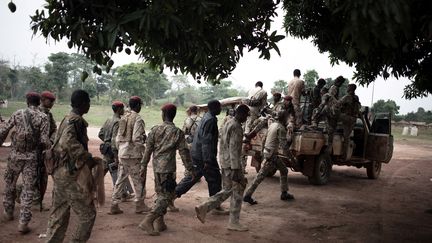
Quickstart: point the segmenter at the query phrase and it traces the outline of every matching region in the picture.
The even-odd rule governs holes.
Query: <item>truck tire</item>
[[[308,177],[310,183],[314,185],[322,185],[327,184],[330,177],[331,172],[332,168],[332,164],[330,156],[328,154],[322,153],[315,161],[313,175]]]
[[[366,166],[367,175],[369,179],[377,179],[379,176],[381,171],[382,163],[377,161],[373,161],[369,163]]]

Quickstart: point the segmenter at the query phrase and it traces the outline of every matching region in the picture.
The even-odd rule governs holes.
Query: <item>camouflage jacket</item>
[[[279,154],[281,150],[282,151],[287,151],[288,149],[288,145],[286,136],[287,132],[286,128],[279,121],[275,121],[275,122],[271,124],[268,130],[265,141],[264,146],[264,151],[263,151],[265,160],[266,159],[268,159]]]
[[[145,132],[145,125],[144,121],[139,114],[134,111],[126,112],[119,122],[119,127],[116,139],[115,140],[119,158],[135,158],[142,159],[145,148],[146,133]]]
[[[33,106],[27,107],[29,108],[19,110],[13,113],[9,120],[4,125],[0,127],[0,145],[5,140],[10,130],[15,127],[15,131],[11,134],[12,146],[11,157],[16,157],[22,159],[36,159],[35,155],[38,149],[48,149],[51,145],[48,135],[49,133],[49,128],[47,115],[39,111],[37,107]]]
[[[267,92],[263,89],[260,87],[256,87],[248,92],[248,97],[250,100],[248,104],[250,109],[250,112],[254,114],[258,115],[261,110],[267,105]]]
[[[332,95],[337,101],[339,98],[339,87],[333,84],[330,88],[328,94]]]
[[[243,136],[243,129],[241,124],[235,119],[231,119],[223,126],[219,146],[219,159],[221,167],[225,169],[225,168],[238,169],[242,168],[241,161],[242,144]]]
[[[184,122],[183,129],[182,129],[185,135],[187,136],[189,135],[194,136],[195,133],[202,118],[199,116],[195,114],[191,114],[193,115],[187,117]]]
[[[116,145],[116,137],[118,133],[119,124],[120,116],[116,114],[114,114],[112,118],[106,120],[104,124],[100,130],[98,134],[98,136],[103,142],[108,144],[111,146],[112,152],[117,156],[118,152]]]
[[[52,142],[54,141],[55,137],[55,133],[57,130],[57,126],[52,114],[48,108],[41,106],[39,106],[39,110],[47,115],[48,120],[49,124],[49,137]]]
[[[59,165],[68,167],[70,172],[78,168],[79,169],[82,164],[85,163],[89,164],[93,162],[92,155],[88,151],[88,143],[87,128],[88,124],[83,117],[71,111],[63,120],[58,129],[56,136],[56,141],[58,141],[53,148],[60,154],[60,160]]]
[[[172,173],[176,172],[176,150],[178,150],[181,158],[185,167],[188,171],[192,170],[192,164],[189,150],[187,147],[183,131],[176,127],[174,123],[166,121],[160,125],[157,125],[152,128],[148,136],[144,156],[141,162],[146,169],[151,156],[153,153],[153,169],[155,173]]]
[[[358,117],[360,113],[361,104],[357,95],[352,95],[348,94],[344,96],[337,102],[337,103],[338,108],[340,109],[340,113],[343,114],[353,117]]]

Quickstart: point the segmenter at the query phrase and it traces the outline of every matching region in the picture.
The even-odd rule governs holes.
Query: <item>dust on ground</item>
[[[367,179],[366,170],[362,168],[335,166],[329,184],[324,186],[312,186],[302,174],[290,172],[289,177],[290,192],[294,194],[296,199],[292,203],[279,200],[279,175],[267,179],[262,183],[254,195],[259,204],[252,206],[243,203],[241,222],[249,227],[249,232],[230,232],[225,227],[228,221],[228,216],[217,216],[209,214],[206,224],[201,224],[195,217],[194,207],[208,197],[207,185],[204,180],[193,187],[191,191],[175,202],[181,211],[177,213],[168,213],[165,218],[169,229],[158,237],[147,236],[137,226],[145,216],[134,214],[134,202],[121,203],[124,214],[112,216],[108,214],[112,189],[111,179],[108,174],[105,179],[106,193],[106,205],[97,209],[97,219],[89,242],[263,242],[430,242],[432,238],[432,214],[426,210],[432,209],[432,145],[422,144],[411,145],[407,141],[396,142],[392,162],[383,166],[380,178],[376,180]],[[49,213],[34,210],[30,226],[33,232],[23,236],[17,232],[17,220],[0,224],[0,242],[44,242],[37,235],[45,232]],[[152,204],[154,200],[153,175],[149,168],[147,183],[147,203]],[[8,150],[2,146],[0,153],[0,176],[3,178]],[[66,240],[68,241],[76,223],[74,214],[72,213]],[[50,180],[45,201],[46,206],[51,204],[52,180]],[[92,139],[90,143],[90,150],[97,154],[99,141]],[[248,167],[248,181],[252,181],[256,174],[253,168]],[[178,160],[178,178],[183,176],[183,167]],[[0,193],[4,191],[4,180],[0,181]],[[230,207],[228,201],[222,205],[226,208]],[[14,214],[18,215],[19,204]]]

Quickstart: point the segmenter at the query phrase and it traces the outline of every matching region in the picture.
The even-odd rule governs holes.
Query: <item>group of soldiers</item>
[[[83,117],[90,109],[90,98],[85,90],[75,90],[71,96],[71,111],[61,122],[58,129],[50,112],[56,97],[50,92],[35,93],[31,92],[26,95],[28,108],[16,111],[7,122],[0,127],[0,144],[4,141],[11,129],[15,126],[15,131],[12,135],[12,148],[5,175],[4,210],[2,220],[13,221],[17,178],[22,174],[24,184],[20,195],[21,207],[18,229],[21,233],[28,233],[33,199],[41,204],[46,188],[47,174],[51,174],[54,183],[53,198],[47,230],[47,242],[63,242],[68,225],[71,207],[78,217],[78,225],[72,236],[73,242],[85,242],[89,239],[96,216],[95,197],[98,189],[97,168],[103,167],[103,176],[109,171],[114,185],[109,215],[123,214],[119,203],[133,199],[136,214],[147,214],[138,227],[151,236],[158,235],[167,229],[164,217],[168,210],[172,212],[178,211],[174,203],[204,177],[208,185],[209,199],[195,207],[197,218],[204,224],[208,211],[218,215],[229,215],[227,229],[237,231],[247,231],[248,227],[239,223],[242,201],[253,205],[257,203],[251,196],[270,171],[275,169],[280,170],[281,200],[293,200],[294,196],[288,192],[288,170],[281,157],[296,159],[288,152],[293,131],[301,128],[304,122],[300,101],[305,92],[304,82],[300,78],[300,71],[295,69],[293,79],[288,85],[288,94],[284,97],[279,93],[273,93],[273,107],[267,106],[267,95],[262,82],[257,82],[254,89],[250,91],[248,99],[228,112],[222,126],[218,128],[217,117],[223,108],[218,100],[210,100],[207,105],[208,110],[203,117],[198,116],[198,106],[190,106],[187,111],[188,115],[181,130],[173,123],[178,107],[169,103],[161,107],[162,123],[152,127],[147,136],[143,119],[140,114],[143,102],[139,96],[131,96],[127,105],[119,101],[112,102],[113,116],[105,122],[99,133],[99,137],[102,141],[100,148],[103,160],[93,156],[88,150],[87,123]],[[338,90],[344,80],[342,76],[338,77],[328,93],[323,80],[319,80],[313,94],[312,104],[314,108],[311,127],[326,118],[330,143],[330,135],[339,119],[348,128],[344,135],[350,133],[360,108],[353,84],[348,85],[348,94],[339,99]],[[249,187],[245,174],[247,144],[264,126],[268,127],[263,149],[264,164]],[[147,169],[151,159],[157,200],[151,208],[145,202]],[[176,183],[176,156],[177,150],[185,168],[184,177]],[[45,188],[38,187],[38,167],[46,170],[42,180]],[[220,206],[229,197],[231,198],[229,212]]]

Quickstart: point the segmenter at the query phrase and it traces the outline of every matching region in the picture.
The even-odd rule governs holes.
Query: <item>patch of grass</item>
[[[402,135],[403,127],[396,126],[392,126],[392,133],[396,141],[403,141],[417,143],[425,143],[432,144],[432,129],[423,129],[423,128],[418,130],[418,136]]]
[[[112,111],[111,106],[107,105],[92,105],[88,113],[83,116],[89,124],[89,126],[98,127],[102,126],[105,121],[112,116]],[[162,121],[160,108],[158,105],[153,107],[143,107],[140,113],[144,120],[146,124],[146,129],[149,129],[155,125],[160,124]],[[60,122],[66,114],[70,112],[71,108],[69,104],[56,103],[51,111],[52,111],[54,118],[56,122]],[[12,113],[19,109],[25,108],[27,103],[21,102],[9,102],[8,107],[4,109],[0,109],[0,114],[5,118],[10,117]],[[186,117],[185,108],[179,106],[176,117],[174,121],[177,126],[181,128],[183,126],[183,122]]]

